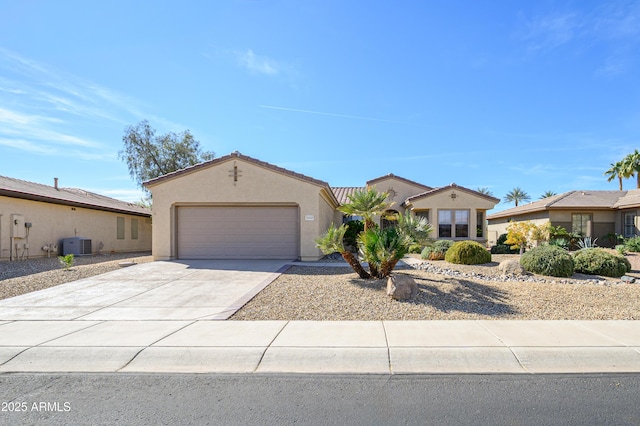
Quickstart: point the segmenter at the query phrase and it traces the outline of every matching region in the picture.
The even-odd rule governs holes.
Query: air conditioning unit
[[[75,256],[89,256],[92,254],[91,239],[84,238],[80,237],[75,237],[73,238],[67,238],[63,239],[63,255],[73,254]]]

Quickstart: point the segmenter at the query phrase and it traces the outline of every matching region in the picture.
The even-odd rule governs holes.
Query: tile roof
[[[640,207],[640,189],[633,189],[635,190],[630,190],[622,197],[616,202],[615,207],[618,208],[623,208]]]
[[[357,190],[362,190],[366,188],[360,187],[332,187],[332,190],[336,198],[340,205],[344,204],[349,202],[348,196],[352,194]]]
[[[408,197],[403,204],[407,204],[417,199],[426,197],[445,191],[452,189],[458,190],[472,194],[492,201],[496,203],[501,201],[497,198],[493,197],[465,187],[460,186],[454,183],[450,183],[452,184],[442,187],[436,188]]]
[[[3,176],[0,176],[0,195],[15,198],[86,208],[90,209],[123,213],[142,216],[151,216],[151,210],[134,204],[90,192],[76,188],[60,188]]]
[[[619,200],[626,195],[627,191],[580,190],[575,191],[571,191],[539,200],[489,215],[486,219],[494,219],[541,211],[556,209],[614,209]]]
[[[368,185],[370,185],[388,178],[393,178],[398,180],[403,181],[406,183],[424,188],[425,190],[429,190],[433,189],[432,187],[413,181],[393,174],[394,173],[389,173],[389,174],[370,180],[365,183]]]

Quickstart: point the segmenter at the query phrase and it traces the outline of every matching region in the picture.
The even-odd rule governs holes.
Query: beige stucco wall
[[[429,219],[434,228],[431,238],[438,238],[438,210],[469,210],[469,238],[454,238],[457,239],[469,239],[486,242],[487,228],[483,228],[485,237],[480,238],[476,237],[477,219],[477,213],[480,211],[485,212],[486,219],[486,211],[491,209],[495,206],[494,202],[486,198],[474,195],[466,191],[463,191],[453,187],[419,199],[412,201],[411,208],[414,213],[420,211],[429,210]],[[455,198],[451,197],[455,192]]]
[[[386,177],[369,186],[376,189],[380,192],[386,192],[392,189],[396,195],[388,197],[387,202],[392,203],[391,209],[404,214],[405,210],[401,205],[408,197],[416,195],[426,191],[424,188],[416,185],[414,185],[394,177]]]
[[[28,242],[28,257],[40,257],[47,256],[47,252],[40,249],[44,246],[53,243],[57,244],[61,253],[62,247],[62,239],[76,236],[92,239],[92,253],[97,253],[101,242],[103,246],[100,252],[126,252],[147,251],[151,250],[152,239],[151,220],[147,217],[114,213],[78,207],[74,207],[0,196],[0,259],[7,261],[10,257],[10,252],[12,232],[12,215],[23,215],[25,222],[30,222],[33,226],[29,229]],[[117,239],[117,217],[125,217],[125,238],[121,240]],[[138,219],[138,240],[131,240],[131,219]],[[22,250],[27,242],[27,238],[13,241],[19,248],[19,255],[27,256],[27,252]],[[59,254],[51,252],[52,256]]]
[[[153,220],[154,224],[153,255],[156,260],[176,259],[176,231],[175,208],[181,205],[249,205],[253,204],[274,205],[295,205],[299,206],[300,248],[300,259],[305,260],[317,260],[323,255],[315,245],[315,239],[324,232],[334,217],[333,209],[321,195],[322,187],[304,180],[279,172],[239,158],[232,158],[228,160],[149,186],[153,197]],[[234,165],[238,168],[238,180],[234,182],[233,173]]]

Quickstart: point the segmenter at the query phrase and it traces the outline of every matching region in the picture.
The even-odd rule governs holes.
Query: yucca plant
[[[332,223],[325,234],[315,240],[317,247],[325,254],[329,254],[339,252],[345,260],[359,276],[361,278],[366,279],[372,277],[362,266],[357,258],[350,252],[345,249],[343,244],[345,232],[347,231],[347,226],[344,224],[339,227],[337,227]]]

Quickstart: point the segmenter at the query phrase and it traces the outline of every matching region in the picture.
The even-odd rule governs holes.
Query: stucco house
[[[59,187],[57,178],[52,186],[0,176],[0,260],[12,260],[36,257],[55,256],[63,253],[63,243],[65,239],[75,239],[67,242],[67,251],[72,244],[77,244],[77,252],[81,254],[94,254],[98,252],[126,252],[149,251],[151,247],[152,232],[151,227],[151,213],[149,209],[136,205],[79,189]]]
[[[549,222],[554,226],[561,226],[570,232],[579,233],[586,237],[598,238],[598,245],[612,245],[608,236],[615,234],[622,235],[628,238],[639,234],[640,222],[640,189],[626,191],[585,190],[581,191],[571,191],[492,214],[488,216],[489,240],[490,245],[494,244],[499,235],[505,233],[510,222],[529,221],[539,225]]]
[[[323,255],[316,246],[315,239],[324,233],[331,223],[340,224],[346,219],[338,209],[358,187],[330,187],[328,183],[234,152],[234,153],[150,180],[144,184],[152,192],[154,232],[152,253],[156,260],[182,259],[240,259],[244,258],[317,260]],[[434,226],[434,238],[471,239],[486,242],[485,214],[500,200],[454,184],[439,188],[434,188],[391,174],[368,181],[366,185],[389,193],[389,201],[393,202],[389,213],[400,212],[426,216]],[[377,220],[385,227],[384,215]]]

